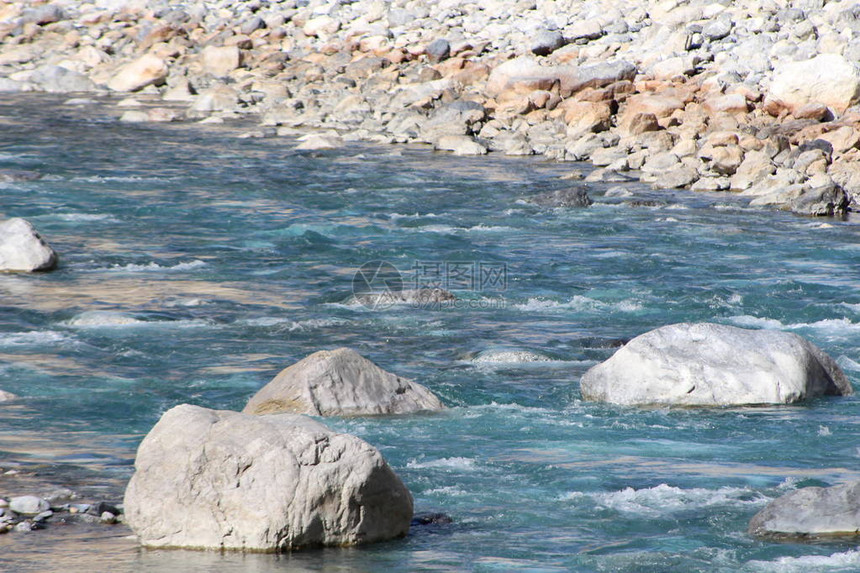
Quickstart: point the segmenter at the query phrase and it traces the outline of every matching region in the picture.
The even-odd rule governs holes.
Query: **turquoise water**
[[[855,220],[822,220],[751,210],[726,194],[655,193],[634,183],[626,186],[641,198],[661,200],[657,207],[636,207],[603,195],[608,185],[591,188],[596,204],[587,210],[540,210],[521,201],[530,194],[571,184],[558,178],[576,167],[528,158],[456,158],[418,148],[348,146],[335,152],[295,152],[287,139],[236,138],[237,127],[118,124],[113,105],[66,106],[61,98],[0,97],[0,169],[25,169],[45,175],[37,181],[0,183],[0,214],[29,218],[61,254],[61,267],[51,274],[0,276],[0,387],[23,398],[0,406],[0,469],[0,493],[47,493],[51,486],[68,486],[91,498],[120,500],[140,440],[166,409],[183,402],[235,410],[283,367],[318,349],[350,345],[388,370],[414,378],[439,394],[450,408],[443,414],[380,419],[327,419],[333,428],[354,433],[378,447],[414,494],[417,511],[443,511],[455,519],[453,525],[415,528],[408,539],[363,548],[314,551],[278,556],[138,550],[123,527],[54,527],[30,534],[0,535],[2,561],[22,571],[110,569],[118,571],[381,571],[857,571],[860,557],[854,543],[780,544],[753,540],[744,533],[749,519],[771,499],[799,487],[860,478],[856,398],[823,399],[798,407],[708,410],[628,409],[581,402],[578,381],[586,369],[611,355],[620,342],[666,323],[706,320],[804,334],[836,358],[856,386],[860,380],[860,231]],[[399,268],[407,285],[429,279],[433,267],[462,300],[456,307],[371,309],[348,303],[354,272],[365,262],[382,260]],[[549,358],[542,362],[498,364],[474,360],[489,350],[528,350]],[[505,270],[504,281],[464,281],[452,267]]]

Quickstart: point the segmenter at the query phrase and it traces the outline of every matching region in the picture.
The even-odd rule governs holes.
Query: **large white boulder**
[[[153,54],[146,54],[116,70],[115,74],[107,84],[108,88],[114,91],[127,92],[137,91],[151,85],[162,85],[166,80],[169,71],[167,63],[161,58]]]
[[[259,551],[285,551],[307,547],[356,545],[400,537],[408,533],[413,511],[411,494],[375,448],[357,437],[334,432],[315,420],[300,415],[253,416],[231,411],[218,411],[190,405],[181,405],[167,411],[142,442],[137,453],[135,472],[127,487],[124,502],[126,520],[144,546]]]
[[[703,323],[685,323],[665,326],[638,336],[617,351],[611,358],[587,371],[580,382],[583,399],[626,405],[716,406],[794,403],[817,395],[846,395],[854,393],[851,385],[835,361],[815,345],[795,334],[769,330],[749,330],[726,325]]]
[[[853,481],[848,483],[826,488],[818,487],[806,487],[784,495],[770,503],[753,517],[749,525],[749,534],[765,537],[792,537],[860,535],[860,481]]]
[[[821,54],[809,60],[787,63],[776,69],[767,99],[781,104],[793,111],[807,104],[814,103],[824,104],[840,114],[860,99],[860,68],[839,54]]]
[[[27,220],[20,218],[12,218],[0,223],[0,271],[30,272],[51,270],[57,265],[58,257],[56,253]]]
[[[388,372],[349,348],[340,348],[332,351],[319,351],[286,368],[251,398],[242,412],[250,414],[264,414],[287,412],[322,416],[403,414],[421,411],[436,411],[444,409],[443,403],[426,387]]]

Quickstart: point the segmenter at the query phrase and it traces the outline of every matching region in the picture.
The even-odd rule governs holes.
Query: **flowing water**
[[[837,359],[856,387],[860,378],[860,226],[854,221],[819,220],[747,209],[730,195],[650,192],[639,184],[626,185],[651,207],[602,196],[609,184],[590,189],[597,203],[588,209],[540,210],[522,201],[531,194],[572,184],[559,178],[576,167],[528,158],[455,158],[418,148],[348,146],[337,151],[299,152],[285,139],[239,138],[234,126],[119,124],[114,104],[74,106],[52,96],[0,97],[0,169],[35,170],[43,179],[0,183],[0,214],[28,218],[62,255],[59,270],[43,275],[0,275],[0,387],[23,397],[0,406],[0,494],[47,493],[54,486],[70,487],[89,499],[119,500],[132,469],[136,446],[165,410],[182,402],[235,411],[282,368],[319,349],[350,345],[385,368],[428,385],[451,408],[439,415],[325,420],[334,429],[356,434],[378,447],[414,494],[416,510],[448,513],[454,524],[415,528],[407,539],[362,548],[318,550],[279,556],[138,550],[124,526],[59,526],[33,533],[0,535],[0,558],[16,570],[235,571],[853,571],[860,569],[860,553],[851,541],[811,544],[763,542],[746,535],[747,521],[771,499],[800,487],[860,478],[857,398],[820,399],[802,406],[705,410],[624,408],[581,402],[578,379],[589,367],[610,356],[622,341],[658,326],[683,321],[706,321],[795,332],[809,338]],[[441,284],[459,294],[457,305],[371,308],[349,302],[356,270],[369,261],[386,261],[401,272],[404,286]],[[493,362],[492,351],[527,350],[545,359],[528,362]]]

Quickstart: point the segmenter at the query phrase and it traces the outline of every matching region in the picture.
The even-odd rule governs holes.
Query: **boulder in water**
[[[834,360],[815,345],[795,334],[768,330],[751,330],[725,325],[705,323],[684,323],[662,327],[634,338],[607,360],[587,371],[580,382],[583,399],[629,405],[724,406],[792,403],[820,395],[848,395],[854,393],[851,384]]]
[[[421,411],[436,411],[444,409],[443,403],[429,390],[421,385],[388,372],[348,347],[330,351],[319,351],[286,368],[251,398],[242,412],[250,414],[267,414],[285,412],[324,416],[405,414]]]
[[[853,481],[848,483],[826,488],[818,487],[806,487],[782,496],[770,503],[753,517],[749,525],[749,534],[760,537],[791,538],[860,535],[860,481]]]
[[[139,445],[134,472],[126,490],[124,504],[126,520],[144,546],[277,552],[316,546],[340,546],[361,544],[402,537],[408,532],[413,513],[412,495],[375,448],[355,436],[337,433],[308,417],[297,415],[255,416],[229,411],[217,411],[190,405],[180,405],[168,411]]]
[[[58,260],[58,255],[27,220],[19,218],[12,218],[0,223],[0,271],[30,272],[51,270],[56,267]]]
[[[455,294],[440,288],[420,288],[418,289],[406,289],[400,290],[394,289],[378,292],[369,292],[356,294],[349,300],[349,304],[358,304],[372,308],[384,308],[396,305],[406,305],[423,306],[439,304],[457,300]]]
[[[549,207],[554,208],[558,207],[565,208],[581,208],[590,206],[593,202],[584,188],[569,188],[541,193],[528,199],[529,202],[542,207]]]

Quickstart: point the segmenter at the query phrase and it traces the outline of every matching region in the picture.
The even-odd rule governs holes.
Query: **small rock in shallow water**
[[[449,524],[453,523],[453,519],[449,515],[438,512],[421,512],[414,515],[410,525],[414,526],[441,525]]]
[[[92,505],[86,510],[88,514],[99,516],[106,512],[112,513],[113,515],[117,515],[122,512],[115,506],[104,502],[99,502]]]
[[[9,508],[14,512],[26,515],[35,515],[50,509],[50,504],[45,500],[39,497],[33,496],[21,496],[17,497],[13,497],[9,503]]]
[[[117,524],[117,516],[113,513],[106,511],[100,514],[100,522],[107,524]]]
[[[593,202],[588,195],[586,190],[582,188],[570,188],[566,189],[552,191],[541,193],[526,200],[536,205],[543,207],[564,207],[581,208],[590,206]]]
[[[54,515],[54,511],[48,510],[43,512],[42,512],[32,518],[34,522],[43,522],[50,518],[50,517]]]
[[[24,182],[37,180],[42,178],[42,174],[34,171],[14,169],[0,169],[0,182]]]
[[[53,506],[56,506],[74,499],[78,496],[76,493],[70,489],[66,488],[60,488],[52,492],[44,498]]]

